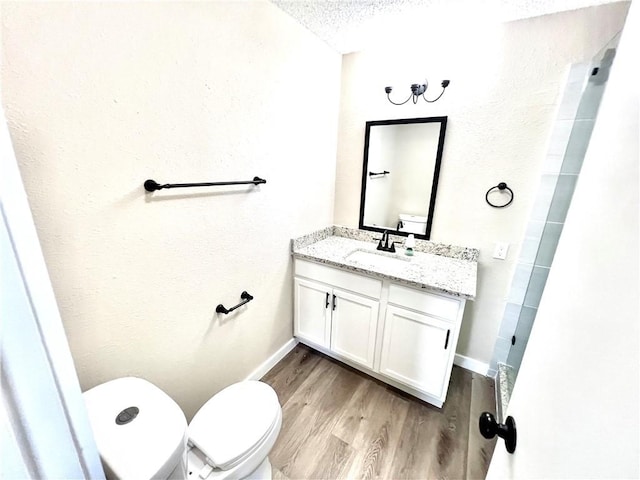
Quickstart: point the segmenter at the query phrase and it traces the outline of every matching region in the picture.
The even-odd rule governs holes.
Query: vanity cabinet
[[[441,408],[446,396],[465,303],[465,299],[437,294],[396,284],[389,280],[383,280],[300,259],[294,259],[294,335],[301,341],[376,378],[392,385]]]
[[[295,298],[294,315],[294,336],[311,341],[323,347],[329,348],[331,324],[331,310],[329,309],[332,294],[331,287],[312,281],[301,279],[296,277],[294,280],[294,294]]]
[[[373,368],[375,345],[379,308],[379,301],[337,289],[334,289],[333,298],[333,308],[332,312],[330,349],[336,353],[368,368]]]
[[[381,282],[306,262],[296,270],[302,269],[304,274],[311,276],[318,281],[296,276],[294,280],[295,309],[294,314],[294,335],[301,340],[329,350],[361,366],[373,369],[377,326],[379,314],[379,297]],[[350,291],[339,287],[346,284]]]
[[[410,289],[392,284],[389,288],[389,298],[385,316],[380,366],[380,373],[412,387],[436,397],[441,397],[448,381],[457,342],[458,329],[457,322],[460,306],[459,300]]]
[[[299,278],[294,279],[296,298],[294,320],[294,333],[296,337],[313,342],[368,368],[373,368],[375,343],[379,308],[379,301],[333,287],[329,285]]]

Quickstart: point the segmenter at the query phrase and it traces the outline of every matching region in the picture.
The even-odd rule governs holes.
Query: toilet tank
[[[399,214],[399,218],[401,225],[399,228],[400,231],[405,232],[424,235],[426,231],[427,217],[407,214]]]
[[[101,384],[87,391],[83,394],[97,446],[108,479],[149,479],[186,478],[186,440],[187,422],[182,411],[175,401],[160,389],[148,381],[134,377],[124,377]]]

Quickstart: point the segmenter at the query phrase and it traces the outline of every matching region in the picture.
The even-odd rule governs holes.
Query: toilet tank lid
[[[123,377],[101,384],[85,392],[83,396],[99,453],[106,469],[111,471],[115,477],[122,479],[132,478],[157,478],[170,473],[184,453],[187,424],[184,414],[176,402],[160,389],[144,379],[133,377]]]
[[[203,405],[190,422],[188,431],[189,441],[205,454],[215,467],[225,470],[232,468],[259,444],[269,433],[277,419],[280,406],[276,393],[269,385],[258,381],[243,381],[229,386],[217,393]]]
[[[404,214],[400,213],[399,216],[400,220],[408,222],[425,223],[427,222],[427,217],[423,216]]]

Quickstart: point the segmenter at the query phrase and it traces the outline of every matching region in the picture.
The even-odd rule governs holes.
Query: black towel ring
[[[487,203],[491,206],[495,208],[503,208],[511,204],[514,198],[514,194],[512,190],[508,187],[506,183],[502,182],[495,186],[490,188],[485,195],[485,199]],[[506,190],[510,193],[510,198],[508,202],[503,205],[495,205],[489,201],[489,195],[496,187],[500,191]]]

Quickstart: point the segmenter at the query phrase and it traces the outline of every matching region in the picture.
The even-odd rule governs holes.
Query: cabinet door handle
[[[446,350],[448,346],[450,334],[450,328],[447,332],[445,342],[444,349]]]
[[[325,308],[328,308],[329,304],[329,294],[327,291],[325,301]]]
[[[332,301],[332,310],[335,311],[336,305],[336,296],[334,293]]]

